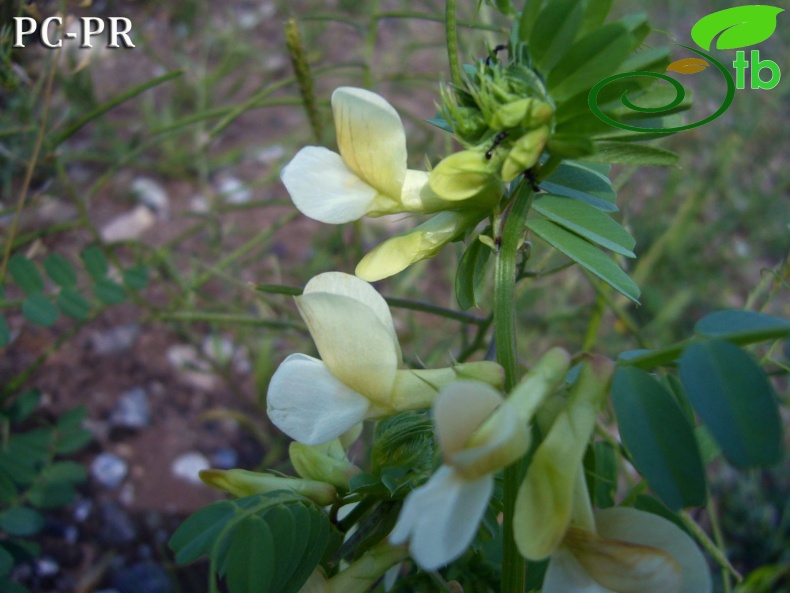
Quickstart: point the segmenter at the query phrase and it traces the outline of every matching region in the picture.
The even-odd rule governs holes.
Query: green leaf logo
[[[765,5],[750,5],[725,9],[708,15],[699,20],[693,27],[690,34],[696,44],[706,50],[710,50],[712,42],[717,35],[716,48],[722,50],[742,48],[760,43],[768,39],[775,32],[777,25],[777,15],[785,9]]]

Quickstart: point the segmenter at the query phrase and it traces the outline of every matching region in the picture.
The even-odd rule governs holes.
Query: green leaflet
[[[526,225],[541,238],[628,298],[638,303],[639,289],[623,270],[618,267],[614,262],[596,247],[584,239],[573,233],[568,231],[548,220],[530,219],[526,221]]]
[[[587,157],[582,157],[586,160],[604,163],[637,165],[674,166],[678,160],[678,155],[670,151],[651,146],[641,145],[617,141],[600,141],[595,143],[595,153]]]
[[[566,160],[544,181],[540,183],[540,187],[550,193],[568,197],[585,202],[604,212],[614,212],[618,210],[615,202],[616,194],[609,179],[605,174],[595,170],[593,164]]]
[[[491,249],[476,237],[468,245],[459,263],[455,281],[455,291],[457,300],[461,309],[466,310],[478,304],[480,291],[485,277],[485,268],[491,253]]]
[[[571,46],[582,24],[584,16],[584,2],[580,0],[557,0],[548,4],[538,16],[530,36],[529,53],[533,66],[541,72],[549,72]]]
[[[738,467],[768,466],[778,462],[782,455],[782,425],[773,388],[765,374],[756,361],[746,352],[737,346],[721,340],[712,340],[693,344],[684,350],[679,362],[679,374],[688,398],[720,447],[728,461]]]
[[[23,536],[27,536],[34,535],[42,529],[44,524],[44,517],[32,508],[19,506],[7,509],[0,513],[0,530],[4,531],[10,535]]]
[[[56,253],[52,253],[44,260],[43,264],[46,271],[50,278],[58,285],[64,288],[69,287],[74,287],[77,282],[77,277],[76,272],[70,262],[64,257]]]
[[[204,556],[210,556],[213,578],[225,576],[229,593],[297,593],[319,563],[330,541],[330,526],[327,514],[307,500],[286,491],[278,491],[227,501],[213,503],[190,516],[171,537],[170,544],[178,564],[185,564]]]
[[[695,333],[702,336],[719,338],[741,344],[747,344],[767,340],[784,338],[790,335],[790,321],[754,311],[740,310],[725,310],[712,313],[699,320],[694,328]]]
[[[23,302],[22,307],[22,311],[26,319],[32,324],[47,327],[52,326],[58,318],[58,310],[49,298],[41,293],[35,293],[29,295]]]
[[[8,266],[8,271],[20,289],[28,295],[40,294],[43,290],[44,286],[42,277],[34,263],[22,254],[16,254],[9,259]]]
[[[543,194],[534,202],[533,209],[560,225],[590,241],[621,255],[632,258],[636,256],[632,250],[635,245],[635,240],[625,229],[605,213],[583,202],[549,194]]]
[[[619,431],[624,444],[631,453],[634,465],[645,478],[653,490],[671,510],[678,510],[685,507],[704,505],[707,494],[704,468],[692,427],[670,393],[646,372],[633,367],[620,367],[615,375],[612,388],[612,399],[617,415]]]
[[[617,68],[627,57],[632,45],[631,35],[625,26],[619,23],[611,23],[596,30],[577,41],[550,72],[547,82],[547,87],[550,94],[556,101],[563,101],[586,89],[590,88]]]

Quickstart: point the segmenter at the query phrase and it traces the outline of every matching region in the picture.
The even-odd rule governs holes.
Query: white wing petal
[[[410,540],[410,555],[424,570],[436,570],[461,556],[473,539],[486,508],[494,485],[493,476],[487,475],[477,480],[469,481],[463,479],[447,466],[442,466],[427,483],[409,494],[401,511],[398,522],[390,536],[390,541],[396,545]]]
[[[366,214],[373,204],[378,194],[377,190],[366,183],[344,164],[341,156],[323,147],[308,146],[300,150],[286,167],[281,171],[281,178],[298,210],[309,217],[324,223],[338,224],[357,220]]]
[[[267,413],[274,424],[294,440],[310,445],[321,444],[338,437],[365,418],[369,405],[369,401],[339,381],[331,374],[322,361],[302,354],[293,354],[286,358],[273,375],[267,392]]]

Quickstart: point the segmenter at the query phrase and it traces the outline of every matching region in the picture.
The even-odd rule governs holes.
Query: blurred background
[[[0,477],[0,528],[7,536],[0,572],[31,591],[149,593],[207,590],[205,566],[174,567],[166,540],[186,515],[223,496],[198,482],[197,471],[208,467],[288,470],[287,441],[265,418],[265,389],[270,376],[287,354],[314,350],[287,290],[326,270],[352,272],[359,258],[380,240],[416,224],[402,216],[329,227],[298,214],[279,180],[281,169],[304,144],[334,145],[329,96],[337,86],[361,86],[380,92],[397,108],[408,131],[410,166],[422,168],[454,150],[448,135],[424,122],[436,113],[439,84],[449,78],[444,40],[444,3],[438,0],[289,0],[38,2],[21,13],[39,18],[66,13],[66,28],[73,31],[80,16],[129,18],[135,48],[109,50],[98,36],[92,49],[50,50],[30,38],[25,48],[13,48],[11,17],[20,14],[19,2],[4,0],[0,12],[0,241],[3,251],[0,290],[0,385],[3,391],[1,470],[30,476],[22,488]],[[551,345],[598,350],[614,358],[622,350],[682,340],[704,313],[723,308],[751,308],[790,318],[788,255],[790,242],[790,143],[787,136],[790,84],[783,80],[773,90],[739,90],[730,109],[716,121],[660,141],[680,155],[678,168],[613,168],[622,220],[637,239],[637,258],[628,271],[643,290],[641,308],[596,291],[578,268],[518,285],[520,354],[526,366]],[[741,473],[719,461],[710,467],[711,497],[730,559],[745,576],[759,571],[744,592],[790,592],[790,465]],[[486,356],[491,293],[461,321],[399,307],[394,312],[407,364],[432,366]],[[458,309],[452,288],[462,244],[377,285],[387,295]],[[661,4],[616,0],[612,16],[647,10],[654,29],[649,44],[690,43],[689,29],[700,17],[726,6],[702,0],[671,0]],[[507,40],[507,24],[497,12],[472,0],[459,2],[461,59],[470,62]],[[724,85],[713,73],[681,82],[695,90],[695,108],[684,116],[691,122],[719,107]],[[790,71],[790,30],[782,13],[775,35],[759,47],[761,56]],[[535,268],[562,263],[561,256],[535,245]],[[768,354],[786,370],[790,353],[786,343]],[[311,89],[293,75],[309,64]],[[787,403],[787,379],[778,371],[777,390]],[[710,530],[706,510],[692,514]]]

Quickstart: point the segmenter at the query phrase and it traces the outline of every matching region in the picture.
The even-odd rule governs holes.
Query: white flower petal
[[[542,593],[615,593],[603,587],[594,581],[568,550],[558,549],[551,557],[547,571],[543,581]]]
[[[437,396],[434,405],[433,412],[434,424],[441,449],[446,457],[450,458],[464,447],[470,437],[505,399],[492,387],[484,383],[474,381],[464,380],[455,382],[443,388]]]
[[[324,364],[335,377],[358,393],[383,406],[387,406],[393,389],[397,368],[400,362],[400,350],[392,336],[391,329],[386,327],[372,309],[358,300],[341,295],[319,292],[311,292],[295,298],[300,312],[315,342]]]
[[[344,164],[341,156],[323,147],[308,146],[300,150],[286,167],[281,171],[281,178],[298,210],[309,217],[324,223],[338,224],[357,220],[366,214],[373,204],[378,194],[377,190],[366,183]]]
[[[660,549],[672,559],[679,569],[682,577],[682,588],[674,590],[661,586],[663,582],[659,576],[652,587],[648,587],[648,579],[643,577],[641,587],[633,590],[642,593],[709,593],[712,587],[709,569],[702,553],[687,534],[673,523],[654,514],[627,507],[617,507],[604,510],[596,513],[596,528],[600,537]]]
[[[273,375],[267,392],[267,413],[274,424],[294,440],[310,445],[321,444],[338,437],[365,418],[369,405],[369,401],[342,383],[331,374],[322,361],[302,354],[293,354],[286,358]]]
[[[349,87],[341,87],[334,91],[332,98],[332,106],[339,150],[345,164],[361,178],[386,196],[397,200],[400,195],[407,168],[406,135],[400,118],[395,110],[384,98],[367,90]]]
[[[410,539],[410,555],[423,570],[436,570],[461,556],[473,539],[486,508],[494,486],[493,476],[487,475],[477,480],[467,482],[448,466],[442,466],[427,483],[411,492],[407,497],[396,525],[390,536],[390,542],[397,545]]]
[[[392,340],[398,352],[398,366],[401,361],[400,347],[389,307],[384,298],[367,282],[353,275],[340,272],[326,272],[313,277],[305,286],[303,294],[319,292],[334,294],[349,297],[361,303],[371,309],[391,335]]]

